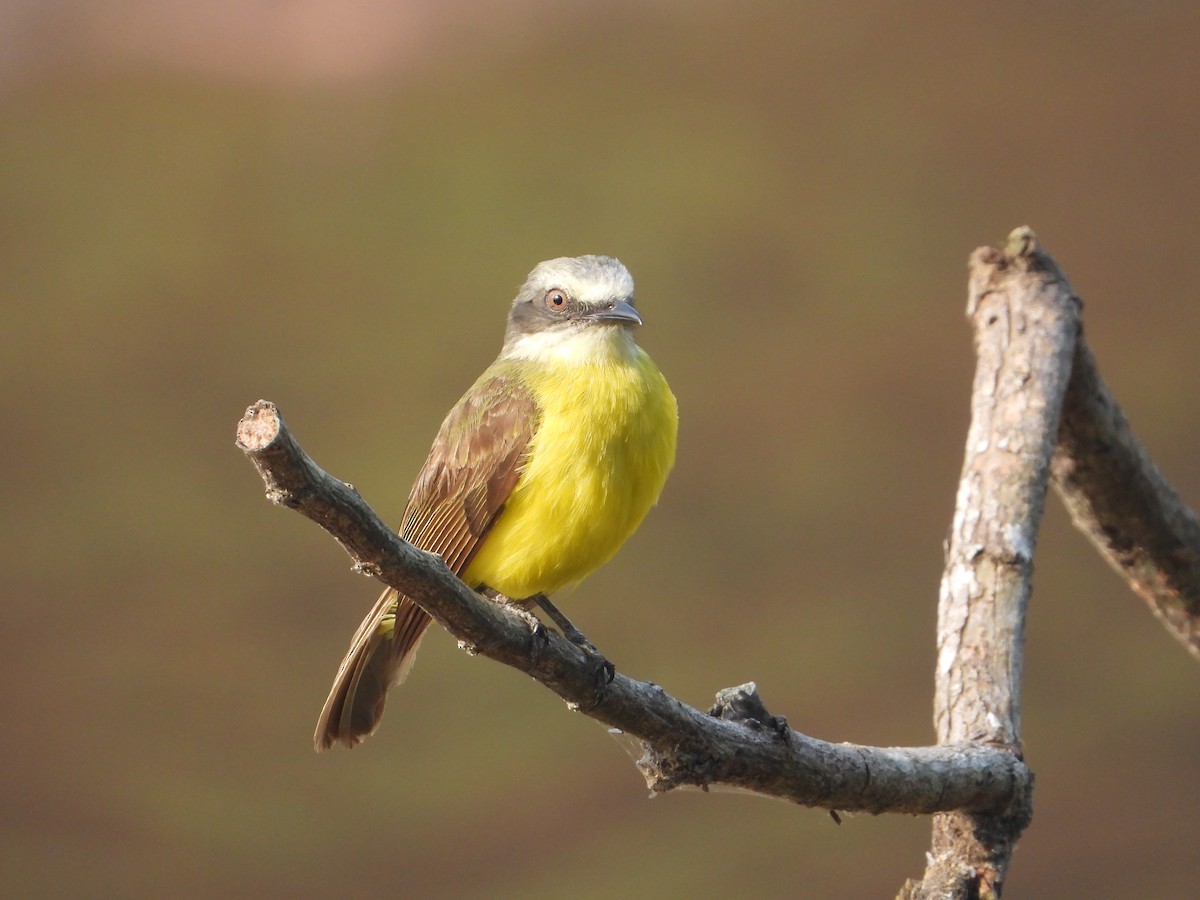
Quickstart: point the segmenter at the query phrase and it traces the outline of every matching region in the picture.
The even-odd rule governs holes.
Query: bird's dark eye
[[[558,313],[565,311],[568,306],[568,297],[561,289],[551,289],[546,294],[544,298],[544,304],[546,308],[553,312]]]

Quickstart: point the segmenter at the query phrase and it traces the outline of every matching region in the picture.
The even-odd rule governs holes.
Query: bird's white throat
[[[534,362],[549,362],[583,364],[597,364],[628,360],[636,354],[636,345],[628,328],[623,326],[588,323],[581,327],[562,329],[552,329],[522,335],[505,347],[502,358],[527,360]]]

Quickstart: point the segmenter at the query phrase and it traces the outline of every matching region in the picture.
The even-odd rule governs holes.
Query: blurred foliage
[[[154,65],[96,53],[37,67],[8,47],[0,90],[0,238],[4,578],[0,871],[17,896],[812,896],[888,896],[923,867],[927,820],[853,817],[836,828],[824,813],[739,796],[683,794],[649,802],[621,746],[513,673],[465,656],[435,633],[376,737],[352,753],[312,754],[309,731],[351,632],[376,595],[329,539],[299,517],[271,508],[232,438],[240,411],[259,396],[275,400],[311,454],[394,520],[441,416],[499,347],[506,302],[538,259],[590,251],[619,255],[634,271],[647,324],[640,337],[670,378],[683,410],[679,464],[659,507],[619,557],[565,600],[568,611],[621,669],[704,706],[717,688],[756,679],[771,709],[819,738],[886,744],[929,742],[935,596],[966,421],[972,360],[963,310],[967,253],[1024,223],[1034,227],[1085,298],[1088,336],[1109,382],[1166,474],[1194,503],[1200,500],[1200,312],[1194,280],[1200,105],[1193,5],[1110,3],[1010,7],[707,3],[487,4],[413,65],[359,79],[259,80],[171,63],[169,44]],[[1196,821],[1199,679],[1194,665],[1097,559],[1050,503],[1031,610],[1024,704],[1027,755],[1038,775],[1035,818],[1011,871],[1014,896],[1185,896],[1194,888]],[[73,20],[104,4],[60,6],[64,34]]]

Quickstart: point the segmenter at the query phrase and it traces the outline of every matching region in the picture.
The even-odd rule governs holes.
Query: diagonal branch
[[[1021,753],[1020,690],[1026,611],[1030,595],[1034,553],[1049,480],[1050,463],[1079,327],[1079,303],[1055,263],[1040,250],[1030,229],[1016,229],[1003,252],[985,247],[972,254],[968,306],[978,359],[971,404],[972,416],[939,600],[935,722],[940,743],[980,739]],[[906,897],[971,897],[999,895],[1017,838],[1030,821],[1032,780],[1009,807],[979,812],[961,811],[935,816],[930,860],[921,883],[906,886]]]
[[[923,813],[960,809],[1005,810],[1028,793],[1031,776],[1014,749],[968,738],[931,748],[881,748],[829,743],[800,734],[766,711],[752,683],[720,693],[715,709],[707,714],[672,697],[659,686],[617,674],[610,684],[597,679],[596,665],[560,635],[530,629],[526,619],[470,590],[436,557],[405,543],[381,521],[354,490],[318,468],[291,436],[273,404],[262,400],[250,407],[238,427],[238,444],[259,470],[271,501],[297,510],[329,531],[355,560],[355,566],[411,597],[470,650],[528,673],[577,710],[639,740],[645,753],[638,763],[652,791],[663,792],[681,785],[724,785],[791,800],[799,804],[848,811]]]
[[[1143,598],[1166,628],[1200,660],[1200,518],[1188,507],[1161,474],[1133,433],[1097,370],[1093,356],[1081,340],[1076,349],[1072,376],[1067,390],[1052,471],[1054,485],[1076,525],[1137,594]]]

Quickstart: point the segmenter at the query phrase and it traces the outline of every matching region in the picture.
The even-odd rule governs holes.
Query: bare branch
[[[1053,483],[1076,525],[1109,563],[1147,603],[1162,623],[1194,656],[1200,659],[1200,519],[1168,484],[1132,432],[1127,421],[1098,372],[1091,352],[1081,340],[1076,348],[1072,375],[1066,394],[1052,470]]]
[[[249,408],[238,427],[238,445],[257,466],[273,502],[298,510],[334,535],[356,561],[356,567],[409,595],[470,650],[524,671],[583,713],[642,741],[644,756],[638,763],[651,789],[660,792],[682,785],[721,785],[788,799],[801,804],[848,811],[924,813],[956,809],[1005,810],[1028,793],[1030,776],[1014,749],[968,738],[945,746],[901,749],[826,743],[800,734],[766,711],[752,684],[725,691],[709,715],[670,696],[660,686],[618,675],[605,685],[594,662],[561,636],[530,627],[520,615],[477,594],[452,575],[439,558],[410,546],[384,525],[353,489],[319,469],[292,438],[273,404],[261,400]]]
[[[984,247],[972,254],[968,308],[978,359],[972,398],[972,417],[940,594],[934,719],[940,743],[982,739],[1020,754],[1020,688],[1026,610],[1030,594],[1034,552],[1049,479],[1050,462],[1079,326],[1079,304],[1054,262],[1040,250],[1030,229],[1014,230],[1004,252]],[[998,896],[1016,839],[1031,819],[1031,781],[1025,782],[1025,790],[1009,807],[981,812],[956,812],[935,816],[931,857],[921,884],[907,887],[912,897]]]
[[[1076,523],[1186,647],[1200,658],[1200,518],[1183,504],[1150,461],[1108,392],[1082,339],[1078,297],[1028,228],[1013,231],[1004,252],[983,247],[972,254],[968,309],[978,358],[972,397],[972,417],[939,598],[934,747],[883,748],[827,743],[792,730],[784,719],[768,713],[753,683],[723,690],[707,714],[674,698],[659,686],[617,674],[610,683],[595,659],[511,608],[491,602],[468,588],[437,558],[399,539],[350,487],[320,470],[292,438],[273,404],[261,400],[248,409],[238,428],[238,444],[259,470],[271,501],[296,509],[333,534],[363,571],[411,597],[469,650],[528,673],[577,710],[639,740],[643,753],[637,764],[652,791],[664,792],[680,786],[727,786],[833,810],[934,814],[932,848],[923,878],[904,885],[901,898],[999,897],[1016,842],[1031,819],[1033,776],[1022,760],[1020,681],[1033,560],[1048,483],[1052,480]]]

